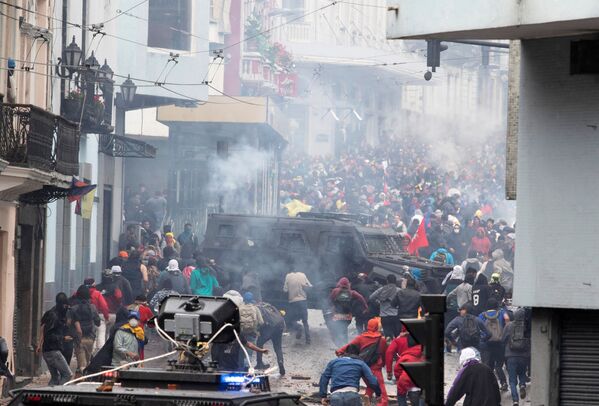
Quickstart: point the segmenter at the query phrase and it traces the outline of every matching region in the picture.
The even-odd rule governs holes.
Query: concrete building
[[[596,371],[599,366],[599,293],[593,256],[596,251],[599,222],[592,204],[599,195],[596,179],[599,168],[596,131],[599,100],[596,84],[599,67],[596,56],[599,44],[594,34],[599,28],[599,4],[595,1],[550,2],[537,0],[483,1],[474,2],[461,0],[441,1],[394,0],[389,2],[387,25],[389,38],[432,38],[444,40],[481,39],[503,39],[520,40],[521,47],[513,46],[510,74],[510,107],[508,171],[508,190],[510,197],[517,197],[518,246],[515,259],[514,304],[532,307],[532,405],[594,405],[599,397],[599,381]]]
[[[48,230],[45,220],[51,211],[46,205],[49,201],[64,198],[71,185],[71,178],[78,173],[79,132],[76,125],[57,115],[52,114],[51,79],[52,42],[56,33],[48,19],[41,16],[51,14],[52,1],[15,2],[0,4],[0,307],[0,335],[6,339],[11,351],[9,359],[10,368],[18,375],[32,375],[38,370],[40,359],[34,353],[39,333],[40,320],[42,313],[42,295],[45,273],[45,249]]]

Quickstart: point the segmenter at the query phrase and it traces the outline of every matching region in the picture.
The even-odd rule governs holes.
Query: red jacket
[[[349,345],[357,345],[361,351],[365,348],[379,341],[379,357],[375,363],[370,366],[371,370],[381,370],[384,365],[384,358],[387,348],[387,344],[385,338],[378,332],[378,336],[370,332],[366,332],[356,337],[350,342],[336,351],[339,354],[344,353],[346,349]]]
[[[408,347],[408,336],[398,336],[391,342],[386,351],[386,368],[387,374],[391,374],[394,360],[396,356],[399,357]]]
[[[420,362],[423,358],[421,345],[418,345],[408,348],[401,353],[397,362],[395,370],[395,376],[397,380],[397,391],[398,395],[405,396],[410,389],[415,386],[411,379],[405,371],[401,366],[400,363],[405,362]]]
[[[368,305],[365,299],[361,294],[356,291],[352,290],[350,282],[346,277],[342,277],[338,282],[336,288],[333,289],[330,294],[329,299],[333,304],[336,299],[338,294],[344,289],[349,290],[351,295],[352,300],[358,301],[362,305],[363,313],[368,309]]]
[[[107,303],[102,294],[93,286],[89,288],[90,296],[90,302],[97,308],[98,312],[102,314],[107,321],[109,317],[109,308]]]

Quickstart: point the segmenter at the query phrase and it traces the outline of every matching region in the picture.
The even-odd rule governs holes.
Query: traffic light
[[[410,377],[415,385],[423,390],[425,401],[428,406],[444,406],[444,315],[446,308],[446,295],[422,295],[422,304],[427,314],[424,319],[400,319],[415,341],[422,345],[425,358],[423,362],[401,363],[402,367]]]
[[[449,46],[441,44],[441,40],[437,40],[433,39],[434,40],[427,40],[427,66],[432,68],[432,72],[436,72],[436,67],[440,67],[440,56],[441,52],[447,50]]]

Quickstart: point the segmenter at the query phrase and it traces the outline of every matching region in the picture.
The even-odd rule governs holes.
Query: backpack
[[[379,358],[379,349],[381,341],[384,338],[382,337],[374,343],[362,349],[359,354],[359,358],[363,361],[369,366],[371,366],[376,363]]]
[[[464,346],[474,344],[480,342],[480,334],[478,326],[475,317],[471,315],[464,316],[464,318],[462,326],[459,331],[459,337],[463,347]]]
[[[259,303],[258,307],[264,320],[265,326],[273,327],[278,326],[282,324],[284,325],[284,319],[280,312],[272,305],[264,302],[260,304]]]
[[[74,309],[76,320],[79,321],[83,336],[86,337],[94,336],[95,328],[95,318],[90,303],[81,303],[76,305]]]
[[[491,316],[487,314],[487,312],[483,313],[485,320],[485,325],[491,333],[489,340],[489,342],[500,342],[502,339],[503,330],[499,318],[501,312],[497,311],[495,316]]]
[[[244,304],[239,306],[240,326],[242,334],[254,334],[257,330],[258,326],[258,322],[256,314],[256,307],[252,305]]]
[[[530,338],[525,335],[526,330],[526,326],[523,320],[517,320],[512,323],[513,327],[512,333],[510,336],[508,344],[511,351],[527,351],[530,347]]]
[[[337,295],[334,300],[335,310],[339,313],[351,313],[351,305],[352,295],[350,289],[342,288]]]

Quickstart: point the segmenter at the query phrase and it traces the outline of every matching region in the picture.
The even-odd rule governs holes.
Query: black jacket
[[[398,318],[416,318],[418,315],[418,310],[421,305],[421,293],[417,290],[410,288],[406,288],[400,290],[396,295],[392,302],[392,306],[398,308]]]
[[[453,406],[464,396],[466,396],[462,406],[501,406],[501,397],[497,380],[492,370],[484,364],[478,362],[474,362],[459,371],[450,390],[446,401],[445,406]]]

